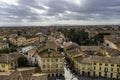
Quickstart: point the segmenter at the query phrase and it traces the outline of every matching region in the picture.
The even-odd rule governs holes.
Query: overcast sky
[[[19,25],[44,25],[61,24],[72,24],[81,25],[98,24],[119,24],[120,20],[120,0],[0,0],[0,26],[5,25],[5,26],[10,25],[16,26]]]

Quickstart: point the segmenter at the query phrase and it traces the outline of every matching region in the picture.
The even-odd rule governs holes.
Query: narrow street
[[[65,80],[78,80],[70,71],[70,70],[65,67],[64,70],[65,68]]]
[[[65,65],[64,69],[65,73],[65,80],[78,80],[76,76],[75,78],[75,75],[71,72],[71,68],[72,68],[68,61],[65,59],[64,65]]]

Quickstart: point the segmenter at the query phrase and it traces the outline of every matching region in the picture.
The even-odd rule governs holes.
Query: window
[[[108,66],[108,64],[105,64],[105,66]]]
[[[48,63],[47,67],[50,68],[50,65]]]
[[[99,70],[101,70],[101,67],[99,67]]]
[[[111,64],[111,66],[114,66],[114,64]]]
[[[5,66],[5,64],[0,65],[4,68]]]
[[[116,65],[119,67],[120,67],[120,64]]]
[[[113,71],[113,68],[111,68],[111,71]]]
[[[58,64],[56,64],[56,68],[58,68]]]
[[[82,67],[83,70],[86,68]]]
[[[58,62],[58,59],[56,59],[56,62]]]
[[[102,65],[102,63],[98,64],[101,65]]]
[[[96,63],[93,64],[96,65]]]
[[[54,68],[54,64],[51,64],[51,68]]]
[[[108,68],[104,68],[104,71],[107,72],[108,70]]]
[[[11,63],[11,66],[14,66],[14,63]]]
[[[117,72],[119,72],[119,68],[117,68]]]
[[[94,71],[96,69],[94,66]]]
[[[47,62],[49,62],[49,59],[47,59]]]
[[[43,65],[43,68],[45,68],[45,65]]]

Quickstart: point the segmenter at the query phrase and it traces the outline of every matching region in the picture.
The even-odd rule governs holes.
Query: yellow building
[[[8,43],[0,43],[0,49],[2,49],[9,48],[9,47]]]
[[[71,61],[74,61],[74,57],[82,56],[83,54],[80,49],[80,46],[75,43],[71,42],[69,42],[64,45],[64,50],[66,54],[66,58],[67,56],[70,60],[71,58]]]
[[[0,38],[3,39],[9,36],[8,35],[7,33],[6,33],[0,33]]]
[[[96,48],[98,47],[94,48],[96,47],[91,48],[90,46],[80,46],[80,48],[77,44],[70,42],[71,43],[66,43],[65,47],[64,48],[66,55],[71,61],[71,62],[74,66],[72,67],[74,67],[76,72],[81,75],[87,76],[100,77],[113,78],[120,79],[120,69],[119,71],[120,67],[120,58],[118,57],[112,57],[111,55],[111,57],[108,55],[106,57],[107,52],[106,54],[104,49]],[[110,54],[110,55],[116,53],[114,52],[118,53],[120,52],[116,51],[113,52],[113,49],[112,51],[107,54]],[[91,53],[96,53],[91,55],[90,55]],[[101,51],[102,50],[104,51]]]
[[[56,77],[54,76],[58,77],[60,76],[60,77],[64,76],[64,56],[60,53],[56,51],[53,51],[49,49],[44,49],[46,50],[41,51],[39,54],[41,62],[41,68],[42,72],[48,73],[48,76],[51,77]]]
[[[120,64],[119,59],[120,61],[120,58],[118,57],[114,58],[116,57],[108,57],[94,56],[86,56],[82,57],[76,57],[74,63],[75,61],[75,67],[78,72],[79,70],[79,74],[84,75],[96,77],[94,76],[99,77],[113,78],[120,79],[120,69],[119,71],[120,67],[119,63]]]
[[[33,37],[31,36],[20,36],[16,38],[9,38],[9,41],[13,44],[19,46],[24,46],[32,44],[40,40],[38,36]]]
[[[8,54],[0,54],[0,72],[9,72],[13,70],[17,67],[18,67],[17,59],[21,56],[22,56],[22,54],[12,53]]]

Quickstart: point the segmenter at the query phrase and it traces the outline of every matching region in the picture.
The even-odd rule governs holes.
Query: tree
[[[21,67],[28,67],[29,65],[29,63],[26,57],[22,57],[18,58],[18,66]]]
[[[70,40],[77,43],[77,44],[82,45],[90,45],[88,46],[93,45],[98,45],[97,40],[96,36],[95,38],[89,38],[89,33],[84,31],[85,30],[81,30],[77,29],[79,30],[75,29],[64,29],[62,30],[61,28],[61,31],[65,36],[66,37]],[[100,37],[102,37],[101,35]],[[98,40],[100,40],[99,38]]]
[[[10,53],[11,51],[11,49],[10,48],[6,48],[4,49],[0,49],[0,53]]]

